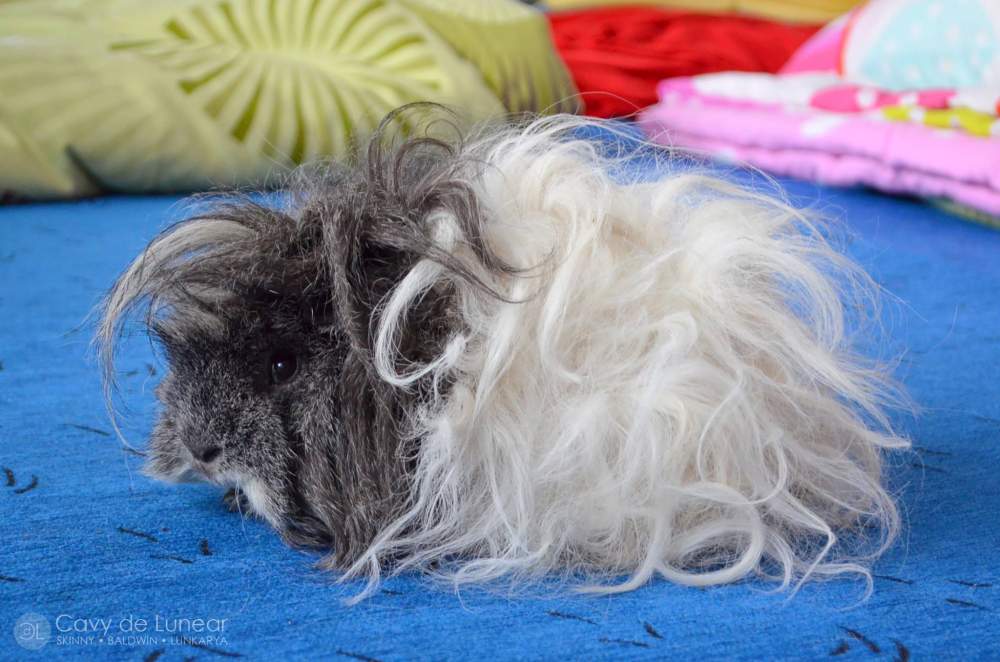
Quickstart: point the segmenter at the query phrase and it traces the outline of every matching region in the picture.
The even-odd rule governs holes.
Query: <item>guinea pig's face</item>
[[[405,149],[383,152],[379,142],[372,141],[362,166],[328,172],[287,207],[266,206],[244,198],[222,201],[156,237],[119,278],[106,299],[98,335],[108,389],[114,382],[114,350],[126,318],[143,311],[145,326],[161,343],[169,369],[156,392],[161,406],[148,446],[147,474],[172,482],[202,480],[239,491],[238,503],[269,521],[289,543],[328,548],[327,565],[343,567],[357,560],[379,534],[409,508],[420,438],[407,432],[422,405],[449,385],[428,377],[403,385],[382,379],[375,357],[375,330],[388,297],[419,262],[439,264],[457,279],[477,283],[478,274],[441,247],[433,220],[449,209],[449,218],[465,219],[463,249],[481,257],[488,254],[480,229],[476,194],[462,177],[451,177],[451,150],[441,142],[410,142]],[[394,332],[393,349],[402,366],[424,365],[436,358],[455,333],[454,288],[444,281],[412,303]]]
[[[310,429],[302,427],[309,411],[329,409],[333,397],[331,383],[344,359],[338,335],[328,329],[324,333],[305,319],[295,295],[266,294],[221,304],[214,318],[185,326],[162,324],[156,330],[165,350],[170,369],[156,391],[162,407],[150,440],[147,473],[169,481],[203,480],[239,491],[249,508],[282,531],[313,515],[304,499],[302,464],[308,459],[304,445]]]
[[[328,564],[340,566],[351,562],[407,507],[417,441],[401,432],[424,394],[421,385],[400,389],[379,378],[373,360],[371,329],[384,295],[399,282],[418,257],[396,246],[419,245],[422,235],[400,238],[403,214],[367,208],[371,196],[360,186],[355,197],[336,196],[330,207],[299,209],[295,216],[247,202],[214,208],[209,214],[184,221],[154,240],[124,273],[108,297],[101,335],[105,349],[111,352],[123,318],[136,307],[146,309],[146,326],[162,347],[169,368],[156,391],[161,406],[148,446],[147,474],[170,482],[205,481],[237,491],[229,501],[265,518],[289,543],[331,550]],[[448,295],[439,292],[416,307],[397,335],[398,349],[406,360],[422,362],[439,350],[448,333]],[[105,354],[106,368],[112,368],[111,355]]]

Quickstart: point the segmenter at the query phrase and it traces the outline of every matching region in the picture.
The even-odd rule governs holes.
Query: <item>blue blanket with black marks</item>
[[[210,486],[163,486],[139,474],[140,457],[121,448],[106,415],[86,317],[115,276],[158,230],[179,214],[176,197],[116,198],[0,207],[0,660],[83,659],[169,660],[342,658],[346,660],[535,659],[1000,659],[1000,311],[1000,232],[958,220],[923,204],[859,191],[836,191],[788,182],[794,199],[844,221],[853,234],[849,249],[898,300],[887,300],[885,324],[895,352],[900,352],[899,376],[922,409],[917,417],[899,417],[916,450],[896,457],[891,477],[902,499],[906,528],[901,541],[876,564],[874,594],[859,605],[865,585],[846,579],[808,584],[791,600],[754,581],[704,590],[657,581],[628,594],[591,598],[544,586],[518,596],[471,588],[456,595],[409,576],[390,580],[375,597],[352,608],[341,604],[358,586],[337,584],[311,566],[316,556],[289,549],[264,524],[228,513]],[[154,414],[152,390],[162,369],[149,343],[129,343],[120,363],[123,434],[141,446]]]

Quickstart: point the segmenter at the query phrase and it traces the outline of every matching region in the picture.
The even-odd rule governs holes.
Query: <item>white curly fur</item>
[[[511,302],[499,301],[428,260],[418,264],[385,302],[377,331],[377,363],[382,378],[403,387],[431,374],[441,387],[413,419],[410,434],[422,436],[411,508],[379,536],[346,577],[367,576],[373,588],[390,558],[393,573],[417,566],[455,582],[535,578],[554,571],[589,573],[588,590],[618,591],[636,588],[658,574],[675,582],[701,586],[736,581],[754,572],[776,578],[784,588],[806,577],[854,572],[869,576],[861,556],[841,549],[840,538],[875,538],[871,553],[881,552],[897,534],[899,519],[893,499],[883,486],[881,450],[907,446],[891,429],[882,408],[892,388],[883,368],[854,354],[846,319],[874,301],[871,281],[824,240],[808,218],[785,203],[707,176],[682,171],[654,181],[625,180],[618,157],[602,154],[594,142],[572,137],[586,121],[558,116],[468,143],[460,157],[489,218],[484,231],[494,252],[523,272],[499,276],[476,264],[452,218],[435,218],[439,244],[458,256]],[[458,291],[462,329],[434,362],[401,370],[394,339],[411,305],[447,281]]]

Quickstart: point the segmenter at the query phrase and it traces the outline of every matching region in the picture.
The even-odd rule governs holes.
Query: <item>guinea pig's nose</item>
[[[195,438],[186,440],[185,444],[188,448],[195,459],[207,464],[218,458],[222,451],[221,447],[210,441]]]

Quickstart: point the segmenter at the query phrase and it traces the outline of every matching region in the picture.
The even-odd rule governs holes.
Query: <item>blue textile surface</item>
[[[789,182],[795,199],[843,219],[855,235],[848,248],[901,302],[888,301],[886,323],[893,351],[907,348],[898,372],[922,410],[917,418],[899,417],[918,450],[896,457],[892,478],[902,494],[907,529],[899,544],[877,563],[874,596],[858,607],[863,585],[850,579],[808,584],[790,601],[755,582],[702,590],[657,581],[629,594],[592,598],[542,589],[518,598],[473,588],[457,595],[410,576],[393,580],[375,598],[351,608],[340,601],[358,586],[339,586],[311,567],[315,556],[286,548],[265,525],[226,512],[209,486],[161,486],[137,473],[141,458],[121,450],[104,411],[97,369],[88,351],[90,327],[77,328],[119,271],[178,210],[175,197],[122,198],[0,207],[0,659],[261,659],[339,658],[345,659],[839,659],[1000,659],[1000,308],[1000,232],[958,220],[923,204],[859,191],[835,191]],[[147,342],[130,343],[120,363],[126,436],[140,444],[151,423],[152,389],[162,371]]]

